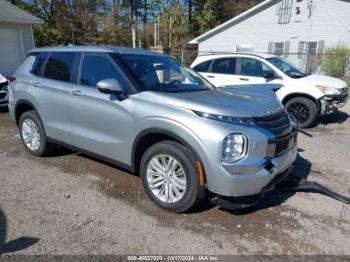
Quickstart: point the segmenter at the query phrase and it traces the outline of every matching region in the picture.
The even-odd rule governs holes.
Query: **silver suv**
[[[192,70],[179,66],[173,58],[144,50],[127,48],[76,46],[34,49],[13,76],[15,80],[10,84],[9,101],[9,110],[12,121],[18,125],[24,146],[32,155],[43,156],[49,154],[57,144],[66,146],[116,164],[140,175],[145,190],[150,198],[160,207],[175,212],[183,212],[194,206],[200,198],[211,196],[215,200],[235,201],[262,195],[288,174],[297,154],[296,139],[297,131],[268,84],[261,87],[217,89]]]

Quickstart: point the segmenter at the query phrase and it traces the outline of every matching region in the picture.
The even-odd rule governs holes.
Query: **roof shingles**
[[[44,22],[41,19],[36,17],[29,13],[13,5],[9,2],[5,0],[0,0],[0,22],[8,22],[26,24],[40,24]]]

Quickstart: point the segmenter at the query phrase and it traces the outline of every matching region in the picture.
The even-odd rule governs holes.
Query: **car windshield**
[[[149,91],[168,92],[172,93],[183,92],[191,92],[208,90],[214,88],[212,85],[192,70],[181,66],[171,57],[151,55],[127,55],[125,54],[121,56],[133,73],[136,78],[141,82],[145,90]]]
[[[301,78],[306,76],[306,73],[300,69],[288,62],[278,57],[271,57],[269,58],[265,59],[271,63],[284,73],[290,77],[295,78]]]

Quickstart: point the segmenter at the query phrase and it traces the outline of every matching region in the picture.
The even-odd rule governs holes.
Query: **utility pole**
[[[133,48],[136,48],[136,33],[135,24],[133,21],[132,26],[132,40]]]
[[[170,49],[172,46],[172,18],[170,15],[169,22],[169,45],[168,43]]]
[[[157,44],[157,24],[155,21],[154,26],[154,45],[156,48]]]
[[[158,26],[157,24],[158,31],[157,29],[158,32],[157,35],[157,46],[161,45],[160,44],[160,21],[158,16],[157,21]]]

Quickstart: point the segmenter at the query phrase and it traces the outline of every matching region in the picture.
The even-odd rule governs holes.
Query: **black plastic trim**
[[[131,168],[131,166],[116,160],[105,157],[89,151],[71,145],[49,137],[47,137],[47,141],[48,141],[54,144],[59,145],[84,154],[88,155],[92,157],[117,166],[122,168],[128,171],[133,172],[135,171]]]

